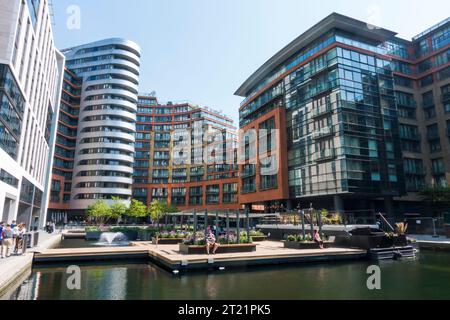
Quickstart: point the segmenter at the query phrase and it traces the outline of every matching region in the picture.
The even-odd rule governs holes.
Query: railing
[[[329,104],[326,104],[324,108],[324,106],[322,106],[313,110],[312,114],[312,118],[320,117],[320,116],[328,114],[333,112],[332,106],[330,102]]]
[[[322,150],[316,154],[315,159],[317,162],[324,161],[330,160],[336,157],[336,151],[333,149],[325,149],[327,150]]]
[[[379,213],[378,215],[380,218],[380,229],[384,231],[385,232],[395,232],[395,229],[384,216],[382,213]]]
[[[426,136],[427,136],[427,139],[428,141],[437,139],[441,136],[439,136],[439,132],[428,132]]]

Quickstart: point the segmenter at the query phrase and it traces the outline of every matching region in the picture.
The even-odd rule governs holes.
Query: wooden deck
[[[257,252],[243,253],[233,253],[210,255],[205,254],[193,255],[185,255],[180,253],[177,245],[155,245],[148,242],[133,242],[131,246],[127,247],[99,248],[61,249],[56,249],[46,250],[40,253],[35,254],[34,261],[38,263],[59,262],[93,261],[108,260],[133,259],[147,259],[170,271],[176,270],[197,269],[212,269],[224,267],[242,267],[262,265],[296,263],[309,262],[322,262],[340,260],[349,260],[362,259],[367,257],[367,252],[363,250],[341,248],[337,248],[305,250],[285,249],[282,242],[267,241],[257,244]]]

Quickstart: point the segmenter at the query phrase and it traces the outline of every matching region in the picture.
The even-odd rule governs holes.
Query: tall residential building
[[[238,209],[238,171],[236,149],[236,130],[231,119],[209,108],[203,108],[188,103],[159,105],[155,97],[143,95],[139,97],[137,121],[136,147],[134,171],[133,197],[147,204],[154,200],[164,201],[182,210],[197,208],[206,208],[214,210]]]
[[[66,68],[61,107],[55,163],[53,167],[52,213],[68,209],[83,213],[87,207],[98,199],[110,200],[114,197],[121,199],[126,203],[130,201],[132,194],[132,182],[136,125],[137,102],[140,62],[140,47],[133,42],[122,39],[108,39],[63,50],[66,60]]]
[[[409,42],[396,37],[396,33],[339,14],[333,13],[304,33],[280,51],[255,72],[237,91],[236,95],[245,97],[240,109],[240,125],[244,130],[270,128],[278,129],[279,133],[274,140],[279,148],[273,152],[278,160],[279,174],[262,175],[260,163],[247,158],[241,169],[241,202],[254,210],[270,211],[273,206],[283,205],[288,208],[307,207],[311,204],[315,207],[363,214],[367,210],[378,210],[392,214],[403,213],[408,209],[404,202],[393,202],[405,198],[406,190],[416,191],[424,184],[449,179],[449,167],[446,104],[448,100],[448,58],[450,33],[448,19]],[[416,104],[415,100],[421,102],[420,113]],[[417,177],[425,179],[416,182]]]
[[[45,223],[50,183],[50,176],[60,95],[63,75],[64,57],[54,46],[50,8],[47,0],[0,0],[0,152],[0,220],[7,222],[14,220],[26,223],[29,228],[37,228]]]
[[[70,204],[72,185],[77,134],[80,107],[82,79],[78,77],[69,69],[65,68],[60,105],[56,139],[52,175],[52,180],[49,207],[50,213],[67,211],[70,209]]]
[[[422,205],[417,193],[426,186],[433,185],[447,185],[450,180],[450,53],[450,17],[408,41],[400,39],[394,39],[388,43],[388,49],[392,58],[392,62],[400,125],[400,135],[404,160],[405,179],[407,195],[397,200],[401,211],[412,213],[423,211]]]

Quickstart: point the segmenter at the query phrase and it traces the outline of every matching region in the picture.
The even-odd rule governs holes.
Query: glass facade
[[[353,50],[337,47],[302,67],[284,79],[285,95],[286,99],[289,160],[289,180],[290,194],[292,198],[318,195],[335,194],[349,192],[356,193],[401,195],[404,189],[396,101],[393,88],[393,80],[390,62],[372,55],[363,54]]]
[[[14,78],[8,66],[0,64],[0,147],[15,160],[17,160],[20,141],[20,137],[22,128],[22,122],[24,110],[24,99]]]

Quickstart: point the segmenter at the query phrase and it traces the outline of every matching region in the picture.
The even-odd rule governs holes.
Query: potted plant
[[[190,233],[182,231],[175,231],[173,230],[169,232],[168,231],[164,231],[156,234],[152,239],[152,243],[155,244],[177,244],[181,243],[191,235]]]
[[[289,235],[284,243],[284,247],[286,248],[293,249],[318,249],[319,245],[315,242],[314,243],[313,237],[311,234],[307,234],[304,238],[303,235]],[[332,243],[328,241],[324,241],[324,247],[326,248],[330,247]]]
[[[407,240],[406,233],[408,228],[408,224],[406,223],[397,223],[396,226],[396,233],[393,237],[393,245],[396,246],[407,246]]]
[[[267,237],[262,231],[256,230],[251,230],[250,233],[251,240],[254,242],[261,242],[266,240],[267,238]]]
[[[256,251],[256,245],[248,241],[248,239],[245,233],[240,235],[240,243],[238,243],[236,235],[229,234],[228,237],[225,235],[220,236],[217,241],[220,245],[216,253],[238,253],[251,252]],[[184,254],[206,254],[206,245],[205,236],[203,232],[197,232],[196,236],[191,236],[185,239],[179,246],[180,252]]]

